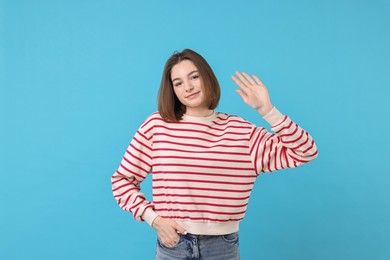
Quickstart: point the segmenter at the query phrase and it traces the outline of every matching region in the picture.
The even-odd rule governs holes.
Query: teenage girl
[[[238,93],[246,104],[257,111],[271,126],[273,133],[267,132],[265,128],[256,126],[240,117],[214,111],[220,99],[220,89],[219,84],[210,66],[202,56],[191,50],[187,49],[181,52],[174,53],[165,64],[158,96],[158,111],[150,115],[140,127],[131,141],[118,169],[112,177],[112,187],[114,196],[121,208],[132,213],[137,221],[146,221],[158,234],[156,260],[189,259],[231,260],[239,259],[239,248],[238,237],[239,223],[244,217],[252,188],[257,177],[262,173],[295,167],[313,160],[317,155],[317,148],[311,136],[288,117],[284,115],[271,103],[268,91],[257,76],[250,76],[244,72],[236,72],[232,79],[238,86]],[[153,201],[148,201],[140,191],[140,183],[144,180],[148,173],[152,173],[153,193]]]

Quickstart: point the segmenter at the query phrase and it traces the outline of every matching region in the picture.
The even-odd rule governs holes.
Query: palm
[[[232,76],[233,81],[240,87],[237,92],[241,97],[246,104],[256,110],[261,114],[264,115],[272,109],[272,105],[270,99],[267,88],[263,84],[255,74],[251,77],[245,73],[236,72],[237,78],[236,76]]]

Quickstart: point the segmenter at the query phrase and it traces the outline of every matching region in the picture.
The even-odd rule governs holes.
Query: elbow
[[[318,157],[318,150],[316,145],[314,141],[313,139],[310,146],[306,150],[302,151],[301,156],[305,161],[311,161]]]
[[[312,161],[317,158],[319,154],[318,151],[317,147],[314,145],[312,149],[309,151],[303,154],[302,159],[303,161],[307,163],[308,162]]]

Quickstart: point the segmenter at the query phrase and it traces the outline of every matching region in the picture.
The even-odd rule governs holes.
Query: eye
[[[194,80],[199,78],[199,75],[195,75],[190,78]]]
[[[179,87],[182,83],[183,82],[178,82],[174,84],[174,87]]]

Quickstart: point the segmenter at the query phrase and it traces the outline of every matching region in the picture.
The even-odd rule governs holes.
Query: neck
[[[200,110],[198,109],[194,110],[190,109],[187,108],[185,114],[189,116],[198,117],[207,117],[212,115],[214,111],[209,109],[204,109]]]

